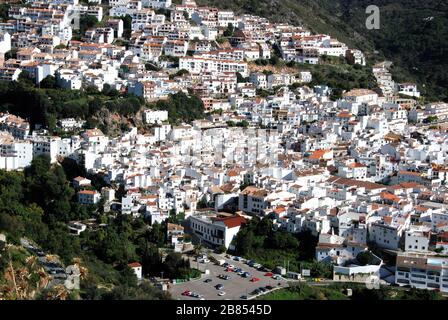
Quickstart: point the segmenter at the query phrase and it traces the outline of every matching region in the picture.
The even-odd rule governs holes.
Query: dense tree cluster
[[[88,277],[81,282],[81,299],[164,299],[168,297],[151,286],[145,285],[137,285],[134,273],[128,268],[128,263],[138,261],[143,265],[144,274],[150,276],[159,276],[163,272],[165,277],[182,278],[189,278],[197,275],[197,271],[190,268],[189,262],[183,259],[179,254],[171,252],[166,246],[166,223],[149,226],[143,218],[134,219],[128,215],[107,216],[96,206],[78,205],[75,191],[71,186],[66,175],[65,168],[70,179],[81,171],[74,163],[50,164],[50,159],[45,156],[38,156],[33,160],[32,165],[23,172],[7,172],[0,169],[0,231],[6,234],[9,242],[18,244],[22,236],[34,241],[46,252],[59,255],[62,261],[67,265],[73,263],[75,257],[82,260],[81,264],[88,269]],[[78,237],[69,234],[67,223],[72,220],[83,220],[92,217],[98,226],[85,231]],[[50,297],[52,292],[43,292],[41,298]],[[164,254],[161,250],[168,250]]]
[[[280,230],[273,231],[272,220],[266,218],[261,220],[257,219],[252,219],[248,224],[244,225],[237,235],[235,241],[235,254],[249,259],[253,259],[269,269],[273,269],[277,266],[289,267],[290,271],[299,272],[301,268],[311,269],[311,275],[317,277],[331,277],[331,266],[318,262],[314,260],[314,249],[317,243],[317,238],[306,232],[296,235]]]
[[[55,84],[54,77],[49,76],[42,81],[41,88],[36,88],[27,81],[9,82],[0,81],[0,112],[9,112],[29,120],[32,126],[35,124],[41,124],[48,127],[50,130],[54,130],[58,119],[71,117],[89,120],[104,108],[112,112],[116,112],[121,115],[126,116],[131,116],[138,112],[144,104],[144,100],[133,95],[121,94],[107,86],[100,92],[94,88],[87,88],[84,90],[75,90],[55,88]]]
[[[69,236],[66,224],[69,220],[87,216],[86,208],[72,201],[75,193],[66,180],[64,170],[59,166],[51,166],[48,157],[40,156],[34,159],[31,166],[23,173],[15,172],[7,172],[0,170],[0,230],[8,233],[10,241],[18,243],[21,236],[26,236],[41,244],[43,248],[53,252],[59,254],[64,261],[69,262],[80,249],[79,240]]]
[[[172,123],[178,123],[181,121],[186,122],[190,122],[196,119],[204,118],[204,105],[201,99],[196,96],[192,95],[189,96],[182,92],[170,95],[169,99],[165,100],[159,100],[156,102],[151,104],[149,108],[160,110],[168,110],[169,120]]]

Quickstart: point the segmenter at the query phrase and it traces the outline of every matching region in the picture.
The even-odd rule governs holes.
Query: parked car
[[[274,287],[270,285],[267,285],[265,288],[269,290],[272,290]]]
[[[215,286],[217,290],[223,290],[224,288],[224,286],[222,284],[218,284]]]
[[[252,275],[248,272],[244,272],[242,276],[245,278],[248,278]]]
[[[258,289],[262,292],[266,292],[269,290],[264,287],[261,287]]]
[[[191,292],[192,291],[186,290],[184,292],[183,291],[181,295],[186,296],[190,296]]]
[[[248,296],[246,295],[242,295],[240,298],[244,300],[247,300],[248,298]]]
[[[258,282],[260,279],[256,277],[254,277],[249,280],[252,282]]]
[[[254,292],[253,290],[251,294],[253,295],[257,295],[261,293],[262,292],[258,289],[255,289]]]
[[[218,296],[224,296],[226,293],[224,291],[220,291],[219,293],[218,291]]]
[[[221,265],[224,267],[228,267],[229,265],[230,264],[226,262]]]
[[[206,283],[213,282],[211,281],[213,280],[209,278],[203,281]]]
[[[269,272],[265,274],[266,275],[264,276],[271,277],[275,274],[271,273],[273,272]]]

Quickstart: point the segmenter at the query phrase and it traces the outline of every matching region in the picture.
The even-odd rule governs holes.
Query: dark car
[[[259,289],[261,292],[265,292],[269,290],[264,287],[260,287]]]
[[[260,289],[256,289],[250,294],[255,295],[260,294],[262,291]]]
[[[221,284],[218,284],[214,287],[218,290],[223,290],[224,288],[225,287]]]
[[[209,279],[204,280],[205,283],[213,282],[211,281],[213,280],[209,278]]]
[[[268,284],[265,288],[269,290],[272,290],[273,288],[273,287],[269,285]]]

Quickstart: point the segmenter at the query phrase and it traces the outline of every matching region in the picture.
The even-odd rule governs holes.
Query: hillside
[[[365,26],[366,15],[365,8],[372,4],[371,0],[240,0],[229,1],[209,0],[197,0],[198,4],[206,4],[226,9],[231,9],[239,13],[245,12],[267,17],[273,21],[307,25],[314,32],[327,33],[352,46],[364,50],[368,57],[370,62],[386,59],[391,60],[395,63],[393,74],[396,81],[415,81],[419,83],[421,91],[427,96],[428,100],[448,100],[448,60],[445,56],[448,52],[448,2],[441,0],[429,0],[425,1],[411,0],[378,0],[373,2],[381,9],[381,30],[367,30]]]

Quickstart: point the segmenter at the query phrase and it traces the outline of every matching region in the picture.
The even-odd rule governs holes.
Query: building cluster
[[[168,111],[145,109],[142,120],[151,126],[150,132],[143,133],[132,127],[117,137],[107,137],[98,128],[82,130],[68,138],[51,136],[44,130],[31,131],[26,121],[10,114],[0,114],[0,169],[12,170],[24,169],[36,155],[47,154],[53,163],[65,157],[73,159],[91,175],[101,176],[108,186],[96,191],[84,176],[73,180],[80,204],[104,206],[104,211],[147,217],[151,223],[160,223],[173,215],[184,214],[192,235],[211,246],[231,248],[237,231],[251,218],[272,219],[275,230],[293,233],[309,232],[319,239],[316,249],[316,260],[335,265],[334,280],[364,281],[367,276],[377,275],[384,261],[373,255],[368,265],[362,265],[357,259],[361,253],[369,253],[372,246],[398,255],[395,281],[400,285],[411,285],[448,291],[447,260],[436,255],[448,253],[448,132],[424,127],[422,121],[447,119],[448,104],[438,103],[418,107],[415,100],[400,96],[420,97],[416,86],[411,84],[395,84],[390,75],[387,62],[373,67],[382,93],[366,89],[352,89],[335,102],[330,99],[331,89],[325,86],[311,86],[312,76],[308,71],[296,74],[259,72],[251,70],[251,61],[270,58],[275,46],[284,60],[315,64],[324,56],[346,57],[350,63],[366,65],[363,54],[326,35],[314,35],[303,27],[271,23],[266,19],[250,15],[237,16],[233,12],[198,6],[190,0],[174,6],[170,1],[109,0],[111,18],[99,27],[87,30],[81,40],[73,40],[73,15],[91,15],[102,20],[102,5],[82,6],[75,0],[28,1],[28,6],[10,6],[9,15],[13,20],[1,24],[0,53],[10,48],[18,49],[16,58],[5,60],[0,72],[1,79],[16,80],[21,70],[26,70],[39,82],[48,75],[54,75],[60,86],[73,89],[92,84],[101,89],[106,83],[118,90],[126,90],[150,101],[167,98],[170,93],[191,91],[201,97],[208,115],[189,124],[173,125],[168,123]],[[167,231],[169,240],[175,250],[180,251],[184,240],[184,228],[170,223]],[[132,19],[129,47],[113,42],[124,34],[121,17],[129,15]],[[68,132],[84,125],[76,119],[61,119],[59,125]],[[86,228],[75,222],[71,227],[76,235]],[[256,90],[275,89],[275,94],[260,96]],[[229,44],[219,44],[224,31],[228,33]],[[157,71],[147,71],[147,64],[161,69]],[[169,9],[167,15],[158,13],[160,8]],[[179,67],[171,67],[177,58]]]
[[[12,4],[8,10],[9,20],[0,24],[0,80],[16,81],[23,70],[39,84],[46,76],[54,76],[59,87],[74,89],[95,85],[100,91],[106,84],[117,90],[127,91],[143,97],[149,101],[166,98],[171,93],[192,89],[214,105],[220,105],[223,98],[253,96],[256,88],[262,89],[299,82],[306,83],[311,81],[311,75],[306,72],[297,75],[284,73],[265,76],[255,73],[251,78],[254,82],[237,83],[236,72],[247,78],[252,72],[253,60],[270,59],[274,49],[279,51],[285,60],[317,64],[321,55],[346,57],[350,63],[365,65],[364,55],[358,50],[353,50],[327,35],[313,35],[307,29],[286,24],[274,24],[263,18],[251,15],[237,15],[232,11],[198,6],[194,1],[184,0],[182,4],[175,5],[169,0],[138,1],[130,0],[109,1],[107,5],[97,1],[84,5],[75,0],[28,0],[26,5]],[[92,17],[101,23],[84,31],[86,17]],[[183,69],[189,73],[176,76],[176,70]],[[131,18],[130,26],[124,26],[127,16]],[[13,56],[5,54],[12,50],[17,53]],[[229,41],[222,43],[223,36],[227,37]],[[148,64],[154,68],[147,71]],[[179,63],[173,63],[173,59],[177,59]]]

